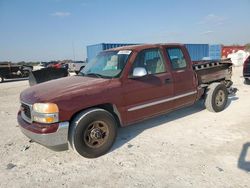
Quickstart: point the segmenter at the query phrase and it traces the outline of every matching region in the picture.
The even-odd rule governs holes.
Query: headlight
[[[33,109],[35,112],[42,113],[58,113],[59,111],[58,106],[56,104],[52,103],[36,103],[33,105]]]
[[[35,103],[33,106],[33,120],[37,122],[44,123],[54,123],[59,121],[59,110],[57,105],[53,103]]]

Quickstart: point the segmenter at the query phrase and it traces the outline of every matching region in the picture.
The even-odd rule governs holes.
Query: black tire
[[[78,153],[82,156],[88,158],[96,158],[107,153],[112,146],[116,138],[117,132],[117,123],[112,114],[107,111],[103,109],[97,108],[93,108],[82,112],[77,115],[71,123],[70,127],[69,136],[69,141],[72,148]],[[96,127],[96,125],[100,126],[100,125],[104,126],[107,131],[103,131],[101,127]],[[98,136],[101,136],[98,141]],[[95,138],[91,137],[94,135]]]
[[[22,72],[22,76],[23,78],[28,77],[29,77],[29,73],[31,72],[27,70],[23,70]]]
[[[4,79],[1,75],[0,78],[0,83],[4,82]]]
[[[219,112],[225,109],[225,107],[227,103],[228,97],[228,93],[227,89],[225,85],[220,83],[213,83],[209,85],[206,92],[205,101],[205,106],[208,111],[213,112]]]
[[[247,78],[246,77],[244,83],[248,85],[250,85],[250,80]]]

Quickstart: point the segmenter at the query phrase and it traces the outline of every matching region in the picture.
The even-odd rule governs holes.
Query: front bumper
[[[56,124],[50,125],[37,124],[29,123],[22,119],[21,115],[22,114],[18,113],[18,123],[20,126],[20,128],[24,135],[25,135],[32,140],[46,147],[56,151],[60,151],[67,150],[68,148],[68,138],[69,122],[61,122]],[[53,132],[47,127],[52,126],[54,130],[54,132]]]

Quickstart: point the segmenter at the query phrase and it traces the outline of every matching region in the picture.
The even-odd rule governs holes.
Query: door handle
[[[172,82],[172,79],[171,78],[167,78],[166,80],[165,78],[165,84],[168,84]]]

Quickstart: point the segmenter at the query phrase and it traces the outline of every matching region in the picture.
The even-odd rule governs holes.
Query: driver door
[[[169,111],[173,108],[173,103],[171,99],[173,96],[173,83],[172,76],[166,65],[165,59],[163,58],[161,49],[155,48],[153,49],[149,49],[142,51],[137,55],[136,59],[131,68],[129,77],[123,87],[124,91],[124,95],[126,107],[127,123],[130,124],[143,119]],[[147,72],[147,75],[140,77],[133,77],[133,71],[136,67],[145,68]]]

